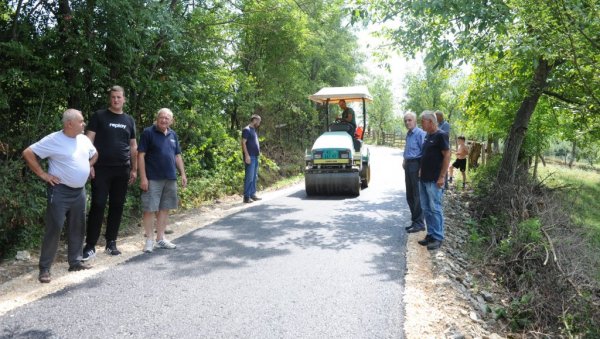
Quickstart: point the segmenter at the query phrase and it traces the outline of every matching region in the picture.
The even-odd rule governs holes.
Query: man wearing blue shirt
[[[439,110],[435,112],[437,123],[438,121],[438,129],[443,131],[450,136],[450,132],[451,128],[450,124],[444,119],[444,113]]]
[[[164,237],[169,211],[178,207],[177,186],[177,170],[180,174],[182,179],[182,187],[186,187],[187,181],[179,143],[176,133],[170,127],[173,121],[173,112],[166,107],[158,111],[155,125],[145,128],[141,136],[138,152],[138,166],[140,174],[140,187],[142,191],[143,226],[145,231],[146,241],[144,252],[148,253],[153,251],[153,248],[173,249],[177,246]],[[156,219],[157,236],[155,245],[152,237],[155,215]]]
[[[245,167],[244,190],[244,203],[250,203],[253,201],[261,200],[262,199],[256,196],[256,188],[258,176],[259,164],[260,147],[257,129],[260,125],[261,121],[261,117],[254,113],[251,117],[250,124],[245,127],[242,131],[242,138],[241,143]]]
[[[406,137],[403,164],[405,172],[406,197],[411,213],[411,224],[405,229],[410,233],[422,231],[425,229],[424,218],[420,202],[419,183],[419,170],[422,153],[422,146],[426,133],[417,126],[417,118],[415,114],[411,112],[407,112],[404,116],[404,123],[408,131]]]

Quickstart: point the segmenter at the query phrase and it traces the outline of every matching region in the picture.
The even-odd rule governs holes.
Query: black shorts
[[[456,168],[460,169],[461,172],[465,172],[466,168],[466,158],[464,159],[456,159],[452,165],[455,169]]]

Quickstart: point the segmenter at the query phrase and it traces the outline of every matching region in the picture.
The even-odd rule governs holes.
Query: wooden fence
[[[368,140],[366,142],[377,145],[382,145],[392,147],[403,148],[405,141],[405,136],[401,133],[385,133],[369,132],[365,132],[364,138]]]
[[[485,164],[493,152],[491,144],[471,140],[467,140],[466,142],[469,149],[468,164],[470,168],[476,168],[481,164]],[[366,131],[364,137],[367,143],[399,148],[404,148],[405,144],[405,135],[402,133],[384,133],[370,132]],[[452,152],[456,150],[456,146],[451,146]],[[455,142],[451,141],[451,145],[455,145]]]

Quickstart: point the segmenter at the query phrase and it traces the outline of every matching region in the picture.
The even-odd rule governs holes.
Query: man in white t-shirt
[[[82,263],[82,251],[85,228],[85,213],[86,199],[85,184],[90,174],[90,168],[98,158],[98,153],[90,140],[83,134],[85,123],[81,112],[74,109],[68,109],[63,114],[63,130],[52,133],[33,144],[23,151],[23,156],[30,169],[43,180],[47,183],[47,206],[45,218],[45,232],[40,256],[39,265],[40,272],[38,278],[41,283],[47,283],[51,282],[50,268],[57,251],[61,230],[68,216],[68,255],[69,271],[80,271],[91,267]],[[42,159],[48,158],[48,173],[43,170],[36,156]]]

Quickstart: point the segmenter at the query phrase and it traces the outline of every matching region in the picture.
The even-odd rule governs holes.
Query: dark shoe
[[[254,201],[258,201],[263,199],[259,197],[258,197],[255,195],[254,195],[249,198],[253,200]]]
[[[425,230],[425,227],[423,226],[414,226],[407,230],[408,233],[415,233],[420,232]]]
[[[245,196],[243,202],[246,203],[251,203],[254,201],[250,199],[252,198],[246,197]]]
[[[76,264],[69,267],[68,271],[72,272],[76,271],[80,271],[89,269],[92,267],[89,265],[84,264],[80,262]]]
[[[87,243],[83,250],[82,262],[83,261],[88,261],[88,260],[93,258],[96,256],[96,252],[94,247],[90,247]]]
[[[419,244],[423,246],[427,246],[430,243],[435,240],[429,234],[423,239],[418,241]]]
[[[38,278],[39,282],[42,283],[50,283],[51,281],[51,276],[49,270],[40,270],[40,272]]]
[[[121,253],[117,248],[115,239],[111,241],[108,241],[107,246],[106,244],[105,252],[110,255],[116,256],[121,254]]]
[[[427,249],[430,250],[435,250],[440,248],[442,244],[442,241],[435,239],[428,244],[427,245]]]
[[[405,230],[408,231],[408,230],[413,228],[416,227],[425,227],[424,224],[416,224],[414,223],[409,226],[405,227]]]

